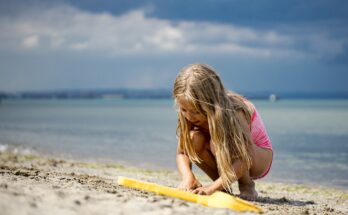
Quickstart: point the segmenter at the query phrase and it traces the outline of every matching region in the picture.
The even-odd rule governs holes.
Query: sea
[[[177,143],[176,133],[177,119],[176,107],[171,99],[110,99],[12,99],[2,100],[0,106],[0,152],[11,151],[15,153],[30,154],[41,154],[74,159],[80,159],[88,161],[110,162],[150,169],[176,170],[175,156]],[[270,173],[262,180],[276,182],[307,184],[318,186],[331,187],[348,190],[348,99],[326,99],[321,100],[309,99],[281,99],[274,102],[267,100],[252,100],[262,117],[272,142],[274,150],[274,159]]]

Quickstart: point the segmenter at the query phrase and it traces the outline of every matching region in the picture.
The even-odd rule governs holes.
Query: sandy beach
[[[122,187],[117,184],[117,176],[124,176],[168,186],[176,187],[179,182],[179,178],[176,172],[158,170],[154,171],[108,163],[96,163],[62,159],[52,157],[32,155],[21,155],[10,153],[0,153],[0,214],[9,215],[36,214],[140,214],[240,214],[227,209],[210,208],[176,199],[157,195],[150,193]],[[257,181],[257,189],[259,193],[259,197],[255,204],[263,208],[266,214],[348,214],[348,191],[339,189],[289,184]],[[203,176],[198,176],[203,184],[209,183],[208,179]],[[235,193],[238,194],[238,188]]]

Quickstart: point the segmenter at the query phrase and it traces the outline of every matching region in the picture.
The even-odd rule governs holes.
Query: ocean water
[[[175,169],[175,154],[177,142],[175,133],[177,120],[175,108],[172,100],[137,100],[108,99],[104,100],[4,100],[0,105],[0,152],[8,150],[24,153],[41,153],[72,158],[109,162],[115,162],[147,168],[160,168]],[[271,171],[263,180],[321,185],[348,189],[348,100],[280,100],[276,102],[271,102],[264,100],[254,100],[255,104],[264,121],[274,147],[274,159]]]

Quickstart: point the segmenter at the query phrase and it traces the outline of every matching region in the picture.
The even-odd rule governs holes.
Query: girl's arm
[[[223,190],[223,186],[221,177],[220,177],[217,179],[212,183],[206,186],[199,187],[193,190],[194,195],[195,194],[206,195],[210,195],[217,191],[219,191]]]
[[[182,177],[182,178],[186,178],[191,176],[193,175],[192,168],[192,164],[188,157],[184,154],[184,152],[179,149],[179,146],[178,146],[176,158],[176,161],[179,172]]]
[[[188,176],[192,174],[192,165],[188,157],[184,154],[180,154],[182,153],[178,154],[177,153],[176,160],[178,168],[179,171],[182,177]]]
[[[217,179],[210,185],[212,190],[215,191],[219,191],[223,190],[223,186],[221,177],[220,177]]]
[[[179,185],[179,189],[182,189],[187,191],[191,191],[197,188],[202,186],[200,182],[197,180],[192,171],[192,164],[188,157],[183,152],[179,150],[179,147],[178,147],[176,159],[177,163],[178,169],[182,177],[182,181]]]
[[[197,189],[193,190],[193,193],[197,194],[206,195],[210,195],[216,191],[220,191],[224,189],[221,177],[218,178],[210,184],[206,186],[195,188]],[[237,179],[239,179],[243,174],[244,167],[240,161],[238,160],[233,163],[233,167],[236,174]]]

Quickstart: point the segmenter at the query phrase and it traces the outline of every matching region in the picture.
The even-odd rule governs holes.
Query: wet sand
[[[227,209],[210,208],[180,200],[122,187],[117,184],[117,176],[124,176],[173,187],[177,186],[179,179],[177,172],[165,171],[154,171],[108,163],[93,163],[74,160],[68,160],[44,156],[22,155],[7,153],[0,153],[0,214],[12,215],[31,214],[114,214],[219,214],[240,214]],[[348,191],[330,188],[257,181],[256,186],[260,197],[253,203],[263,208],[266,214],[348,214]],[[210,182],[203,176],[198,176],[204,185]],[[237,195],[239,189],[235,188]]]

